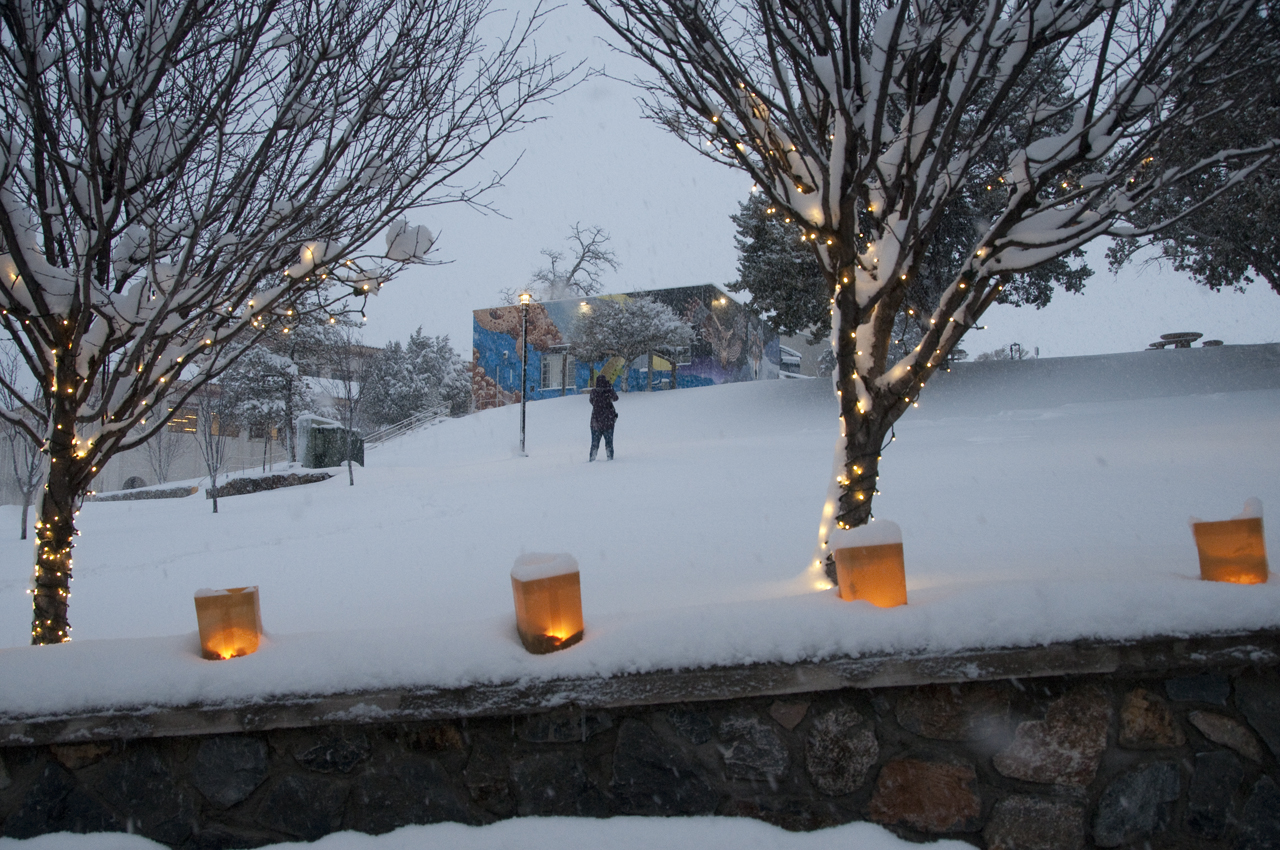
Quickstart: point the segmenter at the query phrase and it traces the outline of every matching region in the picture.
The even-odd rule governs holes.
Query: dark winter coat
[[[595,386],[590,393],[590,402],[592,406],[592,414],[590,422],[590,426],[593,431],[608,431],[614,428],[618,415],[613,405],[614,401],[618,400],[618,395],[607,378],[603,375],[598,375]]]

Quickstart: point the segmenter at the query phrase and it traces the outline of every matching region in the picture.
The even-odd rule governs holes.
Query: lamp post
[[[527,356],[528,352],[527,333],[527,327],[528,311],[532,296],[527,292],[522,292],[519,297],[522,318],[521,337],[521,364],[522,368],[521,393],[520,438],[520,451],[522,456],[526,456],[525,446],[526,440],[526,413],[528,385],[527,380]]]

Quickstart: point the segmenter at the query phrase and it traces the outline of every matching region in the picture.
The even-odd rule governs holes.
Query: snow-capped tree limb
[[[1098,235],[1122,232],[1127,216],[1169,188],[1214,170],[1225,184],[1240,181],[1276,154],[1280,139],[1187,153],[1177,140],[1244,112],[1252,93],[1236,85],[1233,98],[1214,98],[1220,87],[1254,75],[1276,76],[1280,44],[1268,35],[1261,0],[977,0],[968,3],[819,0],[587,0],[625,49],[648,65],[653,75],[640,81],[650,115],[710,158],[746,171],[781,210],[806,226],[832,296],[832,338],[844,431],[821,535],[820,561],[831,530],[869,521],[881,449],[890,430],[964,333],[999,296],[1004,278],[1075,250]],[[896,321],[920,308],[907,295],[950,200],[979,184],[994,199],[989,217],[977,220],[969,252],[930,312],[920,345],[892,364],[887,356]]]
[[[39,1],[0,4],[0,323],[50,403],[33,418],[0,415],[41,443],[51,460],[37,560],[35,643],[65,640],[73,506],[109,457],[142,443],[205,382],[217,376],[262,334],[283,333],[305,311],[334,315],[356,309],[405,264],[425,261],[431,233],[404,220],[405,213],[451,203],[478,203],[499,178],[471,181],[464,174],[496,138],[534,119],[529,109],[553,94],[565,78],[531,44],[542,12],[516,20],[505,38],[487,42],[478,31],[492,24],[485,0],[364,0],[358,3],[313,3],[306,0],[113,0],[71,5]]]

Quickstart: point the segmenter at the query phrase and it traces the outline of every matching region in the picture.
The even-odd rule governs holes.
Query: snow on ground
[[[897,440],[885,453],[876,514],[902,526],[910,605],[886,610],[840,601],[808,571],[838,422],[826,381],[780,381],[621,397],[616,460],[587,464],[589,406],[583,396],[532,403],[528,409],[528,458],[517,456],[519,407],[481,412],[372,449],[352,488],[343,474],[323,483],[220,500],[217,516],[203,498],[87,504],[81,514],[71,608],[74,643],[28,648],[30,544],[16,540],[17,507],[1,512],[0,633],[0,714],[52,714],[68,710],[420,685],[436,686],[831,656],[1038,644],[1081,637],[1122,638],[1280,626],[1280,582],[1241,587],[1201,582],[1187,518],[1224,519],[1238,513],[1249,495],[1279,507],[1280,348],[1268,347],[1140,353],[1112,358],[981,364],[936,379],[897,428]],[[587,633],[581,645],[549,656],[528,656],[515,637],[509,575],[515,556],[528,551],[569,552],[580,562]],[[268,641],[255,655],[227,662],[200,661],[194,629],[194,590],[258,584]],[[1273,520],[1269,549],[1279,552]]]
[[[571,847],[592,850],[649,850],[657,846],[669,850],[704,850],[708,847],[729,847],[739,850],[907,850],[923,846],[900,839],[881,827],[866,823],[854,823],[807,833],[794,833],[747,818],[691,817],[652,818],[622,817],[603,819],[549,817],[545,818],[517,818],[479,827],[450,823],[405,827],[378,837],[350,831],[332,834],[312,843],[284,843],[266,846],[262,850],[422,850],[445,847],[455,850],[564,850]],[[63,833],[22,840],[0,838],[0,850],[162,850],[165,846],[137,836],[114,833],[83,835]],[[934,850],[972,850],[970,844],[954,840],[941,840],[923,845]]]

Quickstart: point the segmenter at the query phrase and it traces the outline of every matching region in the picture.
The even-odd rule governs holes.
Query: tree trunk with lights
[[[90,4],[8,3],[0,5],[0,125],[6,130],[0,175],[0,328],[43,397],[23,399],[24,382],[0,372],[0,392],[17,401],[0,405],[1,418],[47,452],[51,468],[40,504],[32,643],[55,643],[69,639],[67,610],[75,511],[96,473],[112,456],[139,447],[166,426],[166,420],[266,335],[286,332],[306,313],[329,319],[360,310],[381,285],[408,265],[425,263],[434,238],[425,225],[409,225],[406,214],[440,204],[474,203],[500,179],[470,181],[464,173],[497,138],[526,124],[528,108],[554,95],[565,78],[531,44],[543,13],[513,16],[504,38],[494,41],[477,34],[492,23],[483,0],[365,0],[359,3],[317,4],[302,0],[233,4],[183,0],[100,0]]]
[[[655,72],[644,87],[648,114],[710,159],[744,170],[814,250],[828,282],[842,431],[812,570],[819,573],[830,552],[827,539],[836,527],[854,528],[870,521],[881,449],[894,424],[1013,275],[1029,275],[1099,236],[1156,232],[1167,220],[1135,222],[1133,213],[1169,187],[1194,182],[1212,172],[1224,187],[1246,178],[1280,151],[1277,137],[1187,155],[1181,141],[1244,110],[1270,90],[1280,49],[1260,0],[1189,0],[1173,5],[1121,0],[980,0],[967,4],[854,0],[586,0],[629,50]],[[941,284],[920,298],[925,255],[956,207],[972,210],[972,233],[948,252]],[[896,328],[909,325],[919,345],[891,349]],[[1225,101],[1218,93],[1224,83],[1240,94]]]
[[[55,404],[52,416],[54,426],[47,443],[50,465],[45,489],[39,502],[39,517],[36,527],[37,540],[33,595],[32,644],[59,643],[70,639],[68,604],[72,574],[72,553],[76,533],[75,518],[81,500],[95,473],[91,455],[83,452],[75,435],[74,401]]]

